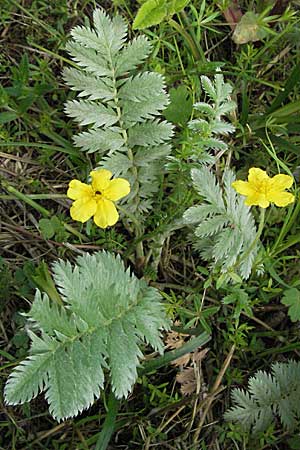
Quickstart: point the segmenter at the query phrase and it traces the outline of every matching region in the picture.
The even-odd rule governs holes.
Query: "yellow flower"
[[[287,175],[279,174],[271,178],[267,174],[266,172],[258,168],[250,168],[247,182],[239,180],[232,183],[233,188],[240,194],[246,196],[245,204],[249,206],[254,205],[258,205],[263,208],[267,208],[272,201],[276,206],[283,207],[294,202],[295,198],[293,194],[284,191],[293,185],[293,178]]]
[[[88,185],[77,180],[72,180],[69,184],[69,188],[67,192],[67,196],[74,201],[71,207],[70,212],[72,219],[84,223],[94,216],[94,221],[98,227],[105,228],[114,225],[118,220],[119,216],[116,208],[114,202],[128,195],[130,191],[130,186],[128,181],[122,178],[118,178],[111,180],[112,174],[109,170],[103,169],[90,172],[92,183]]]

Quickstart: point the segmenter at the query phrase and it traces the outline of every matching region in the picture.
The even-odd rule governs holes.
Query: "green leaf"
[[[210,98],[212,100],[217,100],[217,94],[216,89],[213,83],[208,77],[203,75],[202,77],[201,75],[201,83],[203,88],[205,92]]]
[[[133,123],[142,122],[146,122],[146,119],[152,119],[156,116],[165,108],[168,103],[168,99],[167,95],[163,92],[159,92],[152,95],[152,98],[146,99],[141,102],[137,102],[127,101],[123,109],[123,114],[125,122],[127,127],[132,126]]]
[[[35,284],[41,291],[46,292],[51,300],[59,304],[63,303],[57,291],[54,283],[51,277],[47,264],[46,264],[43,260],[35,270],[35,274],[31,275],[31,279]]]
[[[180,12],[183,8],[189,4],[190,0],[175,0],[172,2],[173,10],[174,8],[174,13]]]
[[[87,151],[88,153],[92,153],[98,151],[102,153],[109,151],[113,152],[113,151],[121,149],[125,143],[123,137],[117,132],[113,131],[110,129],[100,130],[102,129],[91,129],[90,131],[84,132],[74,136],[74,142],[76,146],[80,147],[82,151]]]
[[[249,379],[249,384],[248,391],[244,391],[240,389],[234,389],[231,394],[233,405],[225,414],[225,419],[239,423],[245,431],[251,430],[253,434],[260,432],[265,431],[270,424],[275,421],[276,416],[279,416],[281,422],[284,428],[291,431],[299,425],[300,366],[299,362],[290,361],[286,363],[276,363],[271,366],[271,374],[258,370],[254,376]]]
[[[40,219],[39,222],[39,228],[42,235],[44,239],[51,239],[55,234],[55,229],[54,227],[51,219]]]
[[[234,319],[238,320],[243,310],[248,316],[252,317],[253,315],[252,308],[251,310],[250,300],[247,292],[243,289],[235,288],[237,289],[233,289],[233,291],[230,295],[225,296],[222,302],[225,304],[233,304],[234,306],[234,311],[233,315]]]
[[[142,29],[147,28],[160,23],[169,16],[170,17],[176,13],[181,11],[189,2],[191,0],[147,0],[141,7],[138,12],[133,24],[133,29]]]
[[[73,68],[66,68],[63,72],[63,77],[65,82],[70,86],[72,90],[81,91],[78,96],[83,97],[89,96],[89,100],[110,100],[114,98],[114,88],[112,82],[109,78],[99,78],[95,76],[87,74]]]
[[[143,102],[150,99],[155,96],[159,93],[165,92],[165,83],[164,79],[161,74],[154,72],[144,72],[126,80],[126,82],[122,84],[121,88],[120,88],[118,97],[124,101],[129,100],[133,102]]]
[[[290,93],[300,81],[300,63],[299,63],[297,64],[296,64],[287,80],[286,81],[283,90],[280,90],[278,94],[269,107],[266,112],[267,115],[274,112],[283,103]]]
[[[210,215],[215,213],[216,209],[214,205],[207,204],[204,204],[200,205],[191,207],[184,213],[183,218],[185,223],[188,224],[195,224],[200,222],[204,220]]]
[[[78,123],[82,126],[92,124],[97,128],[102,126],[109,127],[116,123],[119,119],[115,111],[110,107],[106,107],[100,103],[96,104],[93,102],[86,100],[81,100],[79,101],[74,100],[68,101],[65,105],[65,113],[71,117],[75,118]]]
[[[85,68],[86,71],[95,75],[99,77],[108,76],[112,76],[112,71],[107,62],[103,58],[99,58],[99,56],[95,50],[93,49],[83,47],[75,42],[70,42],[66,44],[66,49],[71,55],[71,56],[79,66]]]
[[[249,208],[244,204],[244,200],[238,196],[232,187],[232,183],[235,177],[232,171],[225,170],[222,185],[219,184],[209,167],[201,167],[200,169],[192,168],[191,173],[194,187],[202,198],[202,204],[190,208],[183,214],[184,222],[190,225],[199,224],[194,231],[196,239],[193,244],[195,249],[199,251],[203,259],[214,262],[212,267],[217,270],[217,275],[221,271],[222,275],[218,279],[218,287],[230,280],[240,283],[249,277],[258,251],[258,246],[254,246],[249,253],[248,250],[254,240],[256,233],[255,223]]]
[[[60,304],[51,302],[47,294],[42,295],[38,290],[31,308],[27,316],[35,333],[28,331],[31,342],[30,355],[13,370],[6,384],[5,391],[5,399],[8,404],[19,404],[29,401],[41,391],[45,391],[45,396],[49,404],[49,410],[55,419],[60,420],[74,416],[91,405],[100,395],[100,391],[104,385],[104,368],[109,373],[113,391],[118,398],[127,396],[137,378],[137,368],[142,357],[141,344],[146,342],[162,354],[163,344],[160,334],[162,330],[169,329],[170,324],[161,302],[161,297],[158,291],[133,275],[125,267],[119,256],[104,252],[99,252],[92,255],[86,254],[77,258],[75,268],[68,262],[58,261],[53,266],[54,278],[62,299]]]
[[[164,115],[166,119],[174,123],[179,124],[185,124],[190,118],[192,113],[193,105],[192,99],[190,94],[188,90],[185,86],[180,86],[177,88],[172,88],[170,91],[170,103],[166,110],[164,111]]]
[[[146,59],[149,55],[152,47],[150,41],[144,36],[139,36],[135,38],[124,47],[116,59],[116,75],[119,76],[123,75],[127,72],[134,69]]]
[[[168,11],[167,6],[167,0],[147,0],[140,8],[134,21],[132,26],[133,30],[144,29],[160,23],[164,20],[167,15]]]
[[[213,217],[203,220],[201,224],[197,226],[195,233],[197,237],[201,237],[210,236],[219,232],[222,228],[226,226],[228,222],[228,217],[227,217],[220,214]]]
[[[5,387],[5,393],[6,401],[13,405],[27,402],[36,397],[40,390],[44,389],[47,385],[47,373],[44,369],[48,366],[51,356],[48,352],[43,354],[30,356],[19,365],[17,367],[11,375]]]
[[[297,435],[287,440],[287,442],[289,446],[290,450],[299,450],[300,446],[300,436],[297,436]]]
[[[173,133],[173,128],[171,124],[167,122],[158,122],[156,119],[155,121],[138,124],[133,127],[129,129],[128,138],[129,145],[132,146],[138,145],[139,146],[154,146],[163,143],[168,140],[169,140]]]
[[[114,16],[111,20],[102,8],[96,8],[93,13],[93,18],[94,26],[96,30],[98,36],[102,42],[102,45],[104,49],[104,53],[109,60],[121,49],[124,44],[126,38],[127,32],[127,25],[123,17],[119,15]]]
[[[280,302],[289,307],[288,314],[293,322],[299,321],[300,319],[300,292],[299,290],[295,288],[291,288],[284,291],[284,297]]]
[[[2,125],[6,123],[8,123],[12,121],[17,119],[18,118],[18,114],[14,112],[8,111],[6,112],[4,112],[0,113],[0,125]]]

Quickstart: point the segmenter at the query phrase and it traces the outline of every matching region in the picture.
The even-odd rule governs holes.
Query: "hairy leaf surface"
[[[161,330],[169,328],[169,322],[163,309],[158,291],[139,280],[125,268],[120,258],[104,252],[78,257],[74,269],[69,262],[58,261],[53,266],[54,278],[63,301],[63,305],[50,303],[48,296],[37,291],[33,304],[27,316],[35,332],[30,331],[31,344],[30,355],[15,368],[8,379],[5,389],[5,399],[8,404],[17,404],[29,401],[44,390],[51,414],[58,420],[65,419],[76,415],[93,404],[94,400],[99,398],[105,379],[104,370],[108,370],[113,391],[118,398],[127,396],[137,378],[137,368],[143,355],[141,347],[142,342],[149,344],[157,351],[163,353],[163,343],[160,336]]]

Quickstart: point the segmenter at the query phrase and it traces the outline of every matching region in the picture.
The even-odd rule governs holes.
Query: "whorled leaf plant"
[[[130,182],[131,192],[127,199],[126,209],[141,222],[152,205],[154,194],[158,191],[165,158],[170,152],[169,140],[172,135],[172,124],[160,119],[160,114],[170,102],[166,92],[164,78],[158,73],[146,71],[141,68],[151,51],[151,44],[145,36],[139,36],[127,43],[127,26],[124,19],[117,15],[111,19],[102,9],[96,9],[93,14],[93,26],[77,26],[71,30],[72,39],[66,48],[79,68],[66,68],[63,75],[64,79],[71,89],[78,92],[78,99],[67,101],[65,109],[66,113],[77,121],[81,127],[88,127],[74,137],[75,145],[83,151],[96,154],[98,165],[109,170],[116,176],[121,176]]]
[[[118,398],[127,397],[137,377],[137,369],[140,360],[143,356],[141,348],[143,342],[150,345],[158,352],[163,353],[163,343],[160,336],[161,330],[168,329],[170,325],[161,302],[161,297],[158,291],[126,270],[120,257],[104,252],[99,252],[92,255],[86,254],[77,258],[75,268],[68,262],[58,261],[53,266],[54,279],[62,299],[62,304],[50,302],[49,297],[37,290],[33,304],[27,316],[31,346],[29,356],[16,367],[9,377],[5,387],[5,399],[7,404],[15,405],[30,401],[43,391],[49,404],[50,412],[55,419],[60,420],[74,416],[91,405],[100,397],[100,391],[104,386],[105,376],[109,376],[113,394]]]

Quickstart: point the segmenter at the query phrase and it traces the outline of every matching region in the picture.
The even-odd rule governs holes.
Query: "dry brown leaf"
[[[181,393],[185,396],[190,395],[196,391],[197,385],[195,374],[195,369],[192,367],[187,367],[189,368],[184,368],[181,372],[177,374],[176,379],[177,382],[181,385],[180,389]]]
[[[178,358],[172,362],[172,364],[178,367],[181,366],[186,366],[190,361],[191,357],[191,353],[188,353]]]
[[[183,345],[184,341],[184,337],[182,335],[175,331],[170,331],[172,332],[168,332],[166,337],[165,344],[166,342],[166,347],[171,349],[175,349],[179,348]]]
[[[192,361],[193,366],[186,367],[180,372],[176,376],[176,381],[181,384],[180,391],[185,396],[191,395],[192,393],[196,392],[197,388],[197,378],[199,382],[201,376],[200,367],[201,362],[205,357],[209,350],[209,348],[202,349],[198,348],[192,353],[188,353],[189,357]],[[185,363],[181,365],[186,365]]]
[[[194,362],[199,363],[204,359],[209,350],[209,348],[205,348],[201,350],[199,347],[198,349],[193,352],[192,359]]]
[[[177,349],[181,347],[185,342],[185,337],[189,336],[189,335],[181,333],[179,333],[175,331],[172,331],[168,333],[165,341],[166,343],[166,348],[175,349]],[[191,354],[189,353],[188,353],[173,361],[172,364],[176,366],[186,365],[189,363]],[[177,326],[181,323],[178,322],[174,324]]]

